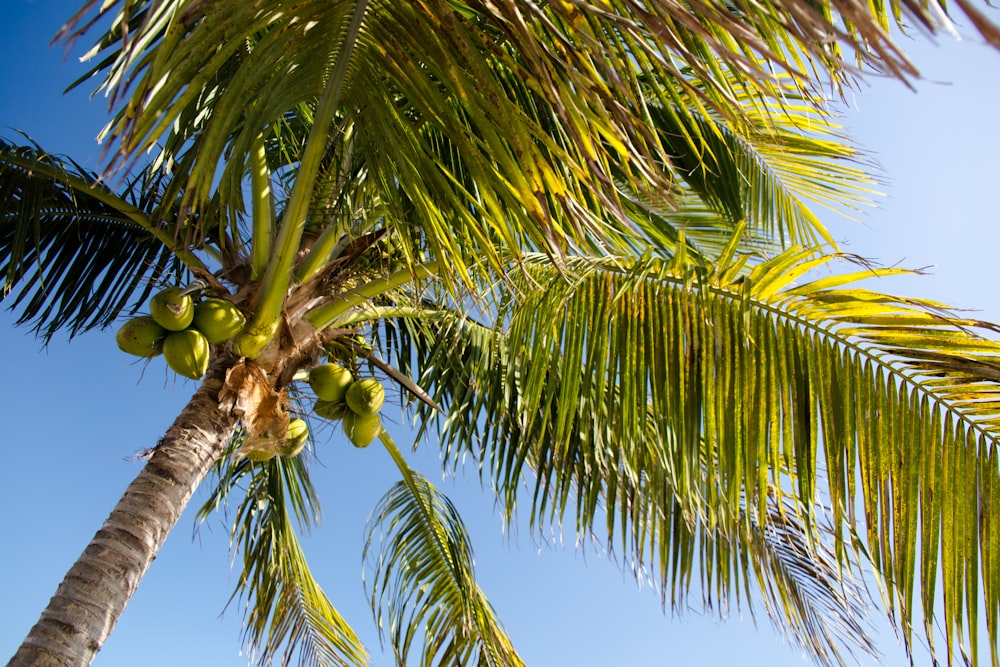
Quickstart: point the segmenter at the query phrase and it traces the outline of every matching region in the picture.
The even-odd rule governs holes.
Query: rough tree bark
[[[219,408],[219,394],[230,360],[222,359],[212,365],[206,378],[156,447],[150,459],[126,491],[106,521],[68,572],[41,616],[9,663],[7,667],[73,667],[89,665],[106,640],[155,556],[196,490],[224,449],[240,419]]]

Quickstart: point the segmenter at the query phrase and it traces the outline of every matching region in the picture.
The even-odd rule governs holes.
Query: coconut
[[[250,329],[244,329],[232,339],[232,351],[239,356],[244,356],[252,359],[258,357],[272,339],[274,332],[273,330],[267,330],[263,331]]]
[[[252,449],[243,452],[244,456],[252,461],[260,463],[261,462],[265,462],[277,455],[277,452],[269,449]]]
[[[318,398],[325,401],[335,402],[342,401],[348,389],[354,381],[352,374],[347,368],[333,363],[325,363],[312,368],[309,373],[308,382]]]
[[[349,411],[344,415],[342,424],[345,433],[353,444],[359,448],[367,447],[382,431],[381,419],[377,413],[372,415],[360,415]]]
[[[208,298],[194,306],[192,326],[202,333],[210,344],[221,343],[231,338],[241,331],[246,323],[246,318],[235,305],[223,299],[217,298]]]
[[[384,388],[378,380],[370,378],[354,382],[346,391],[344,398],[349,408],[355,413],[362,416],[370,416],[378,413],[384,402],[385,395]]]
[[[285,441],[279,449],[280,456],[288,458],[298,455],[304,449],[308,436],[308,425],[302,418],[295,418],[290,421],[286,433]]]
[[[153,357],[161,353],[164,339],[169,332],[157,323],[151,316],[141,316],[129,320],[119,329],[115,336],[118,347],[123,351],[129,354],[141,357]]]
[[[205,337],[198,331],[194,329],[187,329],[183,331],[169,333],[163,343],[163,354],[168,365],[179,374],[192,379],[200,379],[206,373],[209,361],[209,344]]]
[[[190,296],[182,293],[181,287],[170,287],[153,296],[149,304],[150,312],[154,320],[163,327],[171,331],[181,331],[185,329],[191,324],[194,314],[194,306]]]
[[[308,435],[308,426],[306,421],[300,418],[291,419],[286,430],[286,440],[291,441],[297,441],[304,440]]]
[[[320,399],[315,402],[313,409],[313,413],[323,418],[336,421],[343,418],[345,413],[349,411],[345,401],[327,401]]]

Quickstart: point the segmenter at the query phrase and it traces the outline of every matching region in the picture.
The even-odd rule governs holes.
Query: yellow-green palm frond
[[[627,73],[651,74],[654,81],[681,79],[687,70],[706,83],[700,90],[700,98],[723,103],[734,90],[761,89],[772,95],[782,89],[774,80],[774,69],[793,73],[801,87],[820,70],[836,79],[851,77],[850,59],[841,58],[839,44],[848,43],[862,62],[866,61],[876,69],[904,77],[914,75],[913,69],[889,39],[888,28],[895,19],[901,25],[908,21],[932,30],[950,23],[937,4],[923,1],[906,1],[872,5],[849,0],[806,5],[791,0],[765,3],[700,3],[684,5],[662,2],[640,3],[629,0],[601,4],[580,0],[539,5],[521,2],[487,3],[435,2],[415,11],[419,20],[429,19],[446,40],[458,21],[468,21],[491,33],[497,47],[507,46],[518,54],[522,72],[530,76],[539,95],[551,103],[582,84],[604,81],[607,89],[590,93],[596,99],[607,101],[613,92],[622,102],[639,98],[627,94],[636,81]],[[162,21],[176,11],[190,24],[212,14],[200,2],[170,3],[155,14],[161,21],[140,23],[135,27],[161,29],[168,37],[172,26]],[[111,83],[117,85],[149,44],[136,37],[140,47],[117,61]],[[291,4],[292,21],[310,22],[312,8]],[[586,114],[584,107],[568,102],[563,116]],[[141,13],[146,2],[132,2],[131,14]],[[392,12],[377,2],[372,12],[386,14]],[[989,21],[974,21],[983,30]],[[658,95],[673,95],[660,87]],[[237,2],[226,8],[235,11]]]
[[[633,215],[637,223],[643,226],[652,246],[666,259],[682,253],[693,261],[710,262],[712,257],[718,256],[730,246],[738,229],[744,230],[739,236],[740,249],[747,257],[761,259],[781,252],[782,246],[779,239],[746,227],[716,205],[706,202],[706,197],[690,190],[676,192],[671,210],[658,210],[646,203],[635,201]]]
[[[651,165],[656,138],[642,128],[643,137],[604,110],[567,116],[559,107],[584,104],[571,98],[552,100],[540,95],[538,79],[553,73],[524,71],[502,32],[462,16],[445,2],[372,3],[361,24],[344,78],[338,113],[356,132],[374,180],[390,194],[402,189],[401,207],[414,209],[418,224],[425,225],[435,256],[450,256],[459,275],[468,274],[461,264],[477,254],[496,259],[496,244],[561,251],[563,244],[615,240],[623,233],[594,212],[598,201],[621,228],[625,220],[605,163],[629,153],[645,157],[644,179],[665,188],[665,172]],[[331,65],[341,57],[341,35],[355,3],[312,2],[273,3],[265,10],[211,4],[190,6],[181,3],[123,3],[122,8],[149,15],[133,22],[123,43],[118,41],[125,31],[114,27],[101,42],[109,57],[98,65],[113,90],[129,90],[130,99],[108,130],[127,160],[166,136],[161,160],[184,165],[186,200],[195,208],[208,199],[214,182],[229,191],[223,200],[239,199],[239,185],[253,141],[290,110],[313,104],[328,82]],[[461,162],[453,167],[439,156],[439,143],[448,143]],[[613,103],[636,126],[635,113],[616,99]],[[602,92],[604,108],[613,102],[610,95]],[[295,181],[312,178],[300,169]],[[650,145],[627,146],[639,138]]]
[[[421,384],[449,413],[442,431],[449,460],[462,451],[475,454],[510,511],[520,500],[519,486],[528,480],[532,524],[541,525],[571,517],[582,534],[601,528],[633,562],[642,564],[670,588],[696,563],[718,573],[725,560],[695,559],[692,526],[720,541],[767,523],[773,496],[793,502],[808,539],[817,539],[814,506],[820,500],[831,505],[833,550],[842,562],[869,558],[909,648],[915,618],[926,618],[928,639],[933,643],[932,620],[940,620],[949,657],[977,644],[982,605],[994,660],[1000,613],[997,514],[1000,343],[981,335],[995,329],[929,302],[879,294],[854,285],[858,280],[899,271],[870,269],[793,284],[832,260],[795,248],[748,270],[736,261],[692,269],[678,262],[619,258],[578,260],[558,268],[541,255],[526,263],[524,282],[499,308],[498,330],[465,322],[429,345]]]
[[[311,573],[297,537],[294,524],[307,527],[316,522],[319,508],[302,455],[286,459],[279,456],[258,464],[248,458],[227,456],[216,463],[217,485],[197,516],[204,522],[219,509],[224,510],[231,494],[236,494],[238,502],[232,521],[231,543],[241,562],[242,568],[231,600],[246,600],[244,636],[248,654],[257,665],[296,664],[312,667],[356,667],[368,664],[367,652],[352,628],[333,606]],[[226,453],[231,455],[243,443],[238,435]]]
[[[794,104],[818,104],[818,97],[792,95],[788,77],[752,78],[737,62],[704,64],[725,33],[743,38],[785,16],[790,30],[807,18],[800,8],[775,4],[757,8],[763,19],[746,8],[718,7],[702,15],[667,4],[564,2],[541,6],[525,3],[430,3],[274,2],[263,8],[240,0],[212,3],[122,0],[105,8],[119,11],[119,21],[100,39],[98,71],[121,100],[121,111],[108,130],[125,161],[158,144],[163,163],[182,165],[186,201],[197,209],[218,185],[223,209],[237,201],[259,138],[276,136],[291,113],[310,126],[312,110],[329,83],[330,71],[342,65],[334,123],[329,133],[318,132],[319,153],[337,147],[348,130],[370,183],[382,189],[397,218],[424,226],[432,253],[466,279],[471,258],[498,261],[497,246],[561,253],[577,249],[624,248],[637,230],[619,184],[628,182],[628,196],[667,209],[677,180],[686,177],[732,215],[742,212],[751,224],[774,225],[791,239],[824,236],[815,219],[785,197],[767,205],[765,181],[737,171],[748,139],[768,148],[771,170],[817,196],[814,176],[830,156],[830,142],[816,137],[791,142],[789,134],[768,129],[784,115],[801,116]],[[853,8],[852,20],[880,18],[883,9]],[[691,165],[714,154],[718,174]],[[360,17],[356,33],[343,37],[350,20]],[[797,158],[827,150],[820,162]],[[656,130],[657,123],[681,134],[669,137]],[[749,134],[725,126],[748,122]],[[315,174],[298,172],[295,179],[310,182]],[[674,150],[684,173],[671,164]],[[749,194],[750,207],[736,201]]]
[[[639,577],[658,581],[664,603],[678,611],[691,604],[689,593],[699,583],[701,604],[725,616],[733,605],[753,612],[759,602],[777,629],[822,664],[844,664],[843,654],[876,653],[865,619],[867,591],[850,577],[855,565],[837,560],[829,527],[821,521],[808,527],[800,520],[795,498],[768,496],[768,510],[761,522],[755,517],[723,528],[664,489],[656,490],[649,480],[669,477],[661,457],[652,456],[628,470],[608,455],[604,461],[588,458],[595,485],[587,490],[595,495],[581,498],[573,482],[559,487],[560,498],[549,497],[554,486],[536,484],[529,503],[535,528],[576,510],[576,527],[581,538],[594,532],[609,538],[612,551],[625,546],[628,567]],[[559,476],[559,462],[535,458],[544,434],[510,433],[509,447],[490,447],[511,424],[496,413],[515,413],[516,390],[506,387],[503,334],[460,313],[436,310],[434,317],[414,317],[386,324],[386,338],[401,367],[421,378],[422,385],[445,405],[447,414],[437,432],[431,411],[420,405],[422,435],[440,436],[445,462],[455,466],[471,452],[479,458],[480,472],[487,476],[514,466],[530,476]],[[500,490],[501,505],[510,515],[523,500],[518,480],[493,478],[489,485]],[[601,458],[601,453],[584,454],[586,433],[576,455]],[[653,563],[651,553],[669,554],[662,563]],[[658,438],[649,420],[646,436],[652,442]],[[608,513],[602,528],[600,516],[608,507],[621,514]],[[466,420],[469,415],[482,415],[486,419]],[[499,396],[503,406],[488,405]],[[745,500],[737,511],[746,515]]]
[[[730,219],[730,236],[740,222],[758,238],[774,240],[774,246],[784,247],[790,244],[835,246],[833,240],[811,207],[817,204],[848,215],[870,204],[875,194],[872,164],[849,142],[836,120],[825,111],[819,111],[793,90],[787,90],[780,100],[760,101],[740,96],[742,118],[735,122],[716,113],[679,115],[672,110],[650,105],[649,112],[679,181],[680,199],[695,192],[710,207]]]
[[[372,608],[380,629],[387,631],[398,665],[407,665],[412,650],[419,649],[418,663],[424,667],[465,667],[472,664],[491,667],[515,667],[523,665],[493,609],[475,580],[471,544],[461,519],[450,500],[421,475],[409,468],[389,436],[384,431],[381,436],[405,478],[390,489],[372,512],[366,532],[365,556],[366,584],[370,591]]]

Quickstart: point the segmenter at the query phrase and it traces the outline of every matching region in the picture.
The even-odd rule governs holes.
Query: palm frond
[[[444,0],[428,5],[437,24],[451,29],[458,20],[478,24],[522,54],[524,71],[538,81],[541,94],[555,98],[564,79],[568,89],[583,79],[609,81],[618,93],[628,93],[629,76],[615,83],[613,73],[623,74],[638,68],[667,81],[686,68],[724,95],[733,89],[729,76],[736,71],[754,85],[767,89],[773,85],[773,70],[786,70],[805,80],[823,69],[835,79],[852,76],[850,62],[840,55],[843,44],[874,69],[905,78],[916,73],[888,36],[889,23],[909,21],[931,30],[942,26],[944,14],[932,3],[921,0],[902,0],[876,5],[849,0],[804,4],[791,0],[763,3],[735,2],[726,4],[699,2],[683,6],[666,2],[641,3],[629,0],[599,5],[583,0],[544,6],[513,1],[496,4],[476,1],[459,3]],[[271,11],[253,11],[253,5],[230,2],[223,8],[231,19],[244,15],[243,23],[212,24],[221,16],[204,2],[129,0],[102,3],[93,20],[86,20],[97,3],[92,0],[62,30],[63,39],[74,40],[87,32],[102,16],[116,16],[111,29],[99,38],[93,54],[105,54],[95,69],[106,74],[106,86],[117,95],[124,95],[141,77],[142,71],[170,65],[191,68],[186,79],[193,81],[203,65],[169,60],[176,52],[204,54],[219,44],[232,44],[216,54],[216,63],[226,60],[238,48],[252,47],[265,28],[280,18],[284,6]],[[307,31],[317,26],[317,6],[299,4],[287,24]],[[989,22],[968,2],[959,3],[982,32],[991,34]],[[263,59],[258,75],[297,74],[269,68]],[[391,13],[391,3],[376,3],[376,13]],[[228,39],[209,42],[221,30]],[[164,54],[149,55],[162,42]],[[290,49],[309,48],[308,44],[289,44]],[[301,43],[298,29],[288,33]]]
[[[870,558],[909,648],[916,613],[942,621],[949,656],[976,644],[980,605],[986,604],[986,625],[995,657],[998,617],[996,533],[997,435],[1000,422],[998,343],[981,335],[995,327],[955,315],[932,302],[881,295],[850,284],[861,279],[899,271],[869,269],[825,277],[797,286],[791,283],[832,260],[794,249],[745,272],[739,263],[692,271],[677,263],[619,258],[581,260],[559,268],[541,256],[528,263],[527,276],[507,302],[499,303],[498,331],[464,322],[426,341],[420,383],[449,413],[442,430],[449,461],[462,451],[475,454],[511,512],[520,500],[520,486],[528,479],[532,525],[540,526],[572,515],[579,534],[591,534],[600,524],[632,561],[646,567],[675,593],[695,561],[687,532],[693,525],[725,539],[767,524],[771,496],[794,500],[807,535],[815,535],[815,503],[822,497],[831,503],[834,552],[843,564],[849,557]],[[846,529],[859,531],[860,542],[845,539]]]
[[[668,473],[647,469],[633,475],[620,469],[593,471],[607,483],[601,498],[602,507],[627,506],[633,517],[620,523],[618,537],[623,545],[632,541],[627,532],[648,513],[659,514],[661,526],[670,526],[670,534],[660,536],[659,549],[675,554],[669,568],[653,574],[637,553],[629,560],[637,577],[658,579],[664,603],[679,611],[689,604],[688,594],[699,573],[704,605],[725,616],[733,602],[753,613],[755,592],[760,595],[764,607],[776,628],[823,664],[843,664],[842,651],[876,653],[864,620],[868,595],[846,573],[832,551],[830,530],[817,523],[821,530],[808,529],[796,518],[799,513],[785,497],[784,508],[772,493],[764,523],[751,519],[727,530],[684,508],[675,497],[650,497],[644,478]],[[497,459],[497,455],[519,456],[509,449],[503,452],[480,446],[489,439],[490,420],[465,421],[465,414],[491,414],[484,404],[494,398],[497,385],[483,386],[485,378],[496,377],[502,385],[506,366],[494,355],[504,346],[502,334],[459,313],[438,311],[438,317],[385,322],[385,342],[402,366],[418,376],[431,393],[447,401],[450,409],[443,430],[464,433],[463,437],[443,437],[444,459],[454,465],[466,458],[470,441],[475,441],[483,475],[511,462]],[[502,501],[510,513],[519,500],[517,487],[506,487]],[[421,438],[433,427],[430,412],[421,406]],[[593,521],[577,524],[581,537],[596,529]],[[603,535],[615,537],[615,517],[609,516]],[[529,451],[522,464],[533,469],[537,463]],[[536,492],[532,506],[548,502]],[[538,528],[544,521],[536,517],[533,522]],[[585,500],[576,498],[578,511]]]
[[[660,210],[648,202],[636,201],[631,216],[644,228],[652,246],[666,259],[679,254],[686,255],[692,261],[710,263],[712,258],[721,255],[732,242],[737,229],[745,230],[739,236],[740,250],[749,257],[760,259],[780,253],[782,249],[781,239],[744,227],[739,218],[733,218],[729,212],[721,211],[719,206],[706,202],[707,197],[699,194],[690,189],[676,191],[672,199],[672,207],[668,210]]]
[[[742,122],[733,122],[717,114],[682,116],[668,109],[650,106],[650,116],[671,159],[671,163],[687,189],[699,195],[708,205],[731,220],[730,231],[743,221],[749,231],[760,238],[775,239],[781,247],[791,244],[835,246],[834,242],[810,206],[816,203],[847,214],[871,203],[873,182],[868,173],[872,170],[856,149],[852,147],[833,119],[820,113],[790,89],[780,100],[763,102],[742,97]]]
[[[840,156],[822,136],[790,143],[788,133],[769,133],[769,119],[802,116],[792,103],[818,104],[816,96],[791,94],[787,77],[763,76],[762,52],[782,63],[800,50],[837,70],[846,66],[829,55],[838,35],[894,64],[897,55],[880,33],[889,8],[849,2],[807,9],[794,2],[724,7],[624,2],[599,7],[582,1],[540,6],[532,3],[456,3],[437,0],[424,4],[373,2],[363,21],[343,80],[342,105],[329,146],[337,145],[348,127],[353,134],[352,149],[391,217],[423,228],[428,251],[467,280],[473,258],[498,261],[497,246],[561,253],[570,248],[624,248],[637,230],[628,208],[636,198],[669,208],[670,194],[681,171],[729,213],[766,226],[776,223],[793,238],[821,232],[815,219],[785,195],[765,205],[778,174],[814,195],[830,197],[815,187],[814,176],[828,161],[808,159],[818,150]],[[218,183],[220,208],[242,200],[241,188],[258,137],[276,132],[292,113],[304,121],[326,85],[353,3],[274,2],[265,10],[239,2],[201,3],[122,0],[104,5],[101,11],[120,15],[95,48],[107,89],[130,99],[109,129],[126,161],[162,141],[162,161],[184,165],[186,201],[198,210]],[[738,172],[755,163],[744,159],[747,140],[767,138],[771,179]],[[712,180],[689,163],[724,148],[735,156],[716,155]],[[724,125],[749,120],[754,133],[733,134]],[[933,22],[919,4],[902,4],[903,10]],[[847,188],[833,197],[851,202],[856,193]],[[679,132],[676,136],[656,132],[657,122]],[[671,163],[671,151],[682,148],[679,166]],[[620,182],[630,183],[627,197],[619,190]]]
[[[145,172],[128,184],[122,194],[112,193],[95,176],[70,160],[49,155],[35,145],[19,146],[0,140],[0,270],[4,278],[3,297],[18,314],[18,324],[30,323],[45,340],[66,327],[72,336],[96,327],[107,327],[124,311],[135,312],[161,281],[181,282],[192,268],[199,269],[202,265],[186,251],[179,251],[167,232],[157,229],[158,222],[147,214],[159,205],[159,187],[155,175]],[[187,267],[181,257],[192,259]]]
[[[471,545],[462,521],[452,503],[420,474],[410,469],[386,432],[380,436],[401,469],[404,479],[389,490],[372,513],[368,523],[365,545],[366,583],[370,590],[372,608],[380,629],[387,629],[398,665],[405,665],[413,649],[419,646],[421,666],[464,667],[471,665],[506,667],[523,665],[489,602],[475,580]]]
[[[314,667],[367,665],[367,652],[350,626],[336,610],[310,572],[296,534],[294,522],[306,528],[317,520],[319,510],[303,455],[288,459],[277,457],[258,464],[246,458],[230,456],[242,445],[238,435],[228,450],[229,456],[220,459],[215,468],[218,479],[216,487],[197,515],[202,522],[225,505],[234,491],[239,499],[232,526],[232,544],[241,556],[242,568],[232,599],[246,599],[244,638],[249,654],[259,665],[292,664]]]
[[[732,572],[752,572],[772,625],[788,639],[823,665],[844,665],[848,654],[860,664],[862,653],[877,658],[879,654],[868,622],[871,598],[861,581],[860,564],[852,562],[849,566],[838,559],[833,547],[835,527],[824,522],[817,522],[818,530],[811,529],[798,519],[801,511],[786,498],[784,507],[778,506],[774,500],[769,500],[768,523],[761,525],[752,520],[749,534],[741,525],[741,538],[717,535],[705,545],[714,550],[716,559],[728,557],[731,567],[719,569],[722,576],[733,576]],[[739,593],[739,586],[717,586],[714,594],[718,600]],[[702,566],[703,579],[710,579],[714,568]],[[753,596],[747,595],[746,606],[753,610]],[[702,587],[709,588],[713,581],[702,582]],[[754,592],[748,583],[744,583],[750,594]]]

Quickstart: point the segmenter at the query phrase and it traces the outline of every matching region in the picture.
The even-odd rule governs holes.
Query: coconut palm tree
[[[165,286],[228,302],[247,320],[233,338],[212,344],[206,368],[194,346],[172,364],[202,383],[59,588],[10,664],[90,664],[195,489],[211,476],[217,485],[202,513],[234,504],[233,540],[243,558],[237,594],[247,599],[246,641],[260,663],[364,664],[365,648],[310,575],[295,533],[314,516],[308,452],[288,451],[291,419],[345,419],[344,435],[364,446],[351,406],[318,403],[308,371],[326,362],[378,379],[411,405],[422,435],[433,434],[449,467],[471,455],[509,520],[524,506],[535,529],[569,520],[580,535],[600,534],[629,566],[659,582],[666,603],[682,604],[697,572],[711,597],[741,599],[758,588],[766,609],[821,662],[836,664],[870,644],[853,615],[860,591],[850,577],[869,564],[909,646],[915,623],[941,621],[947,657],[975,654],[982,605],[995,665],[1000,601],[997,352],[990,325],[954,315],[940,304],[874,293],[855,284],[864,277],[902,271],[872,268],[821,273],[839,254],[809,205],[852,206],[867,198],[864,165],[827,114],[822,92],[852,83],[852,62],[906,79],[917,74],[886,35],[892,14],[933,30],[944,20],[936,4],[768,3],[382,1],[123,0],[88,4],[63,32],[66,40],[101,31],[91,56],[117,113],[105,131],[109,169],[98,175],[29,143],[0,145],[0,248],[7,301],[43,337],[107,326],[135,313]],[[399,663],[516,665],[522,662],[474,576],[468,535],[448,498],[416,472],[377,421],[367,421],[403,477],[373,511],[365,554],[372,605]],[[973,5],[957,4],[994,43],[998,34]]]

